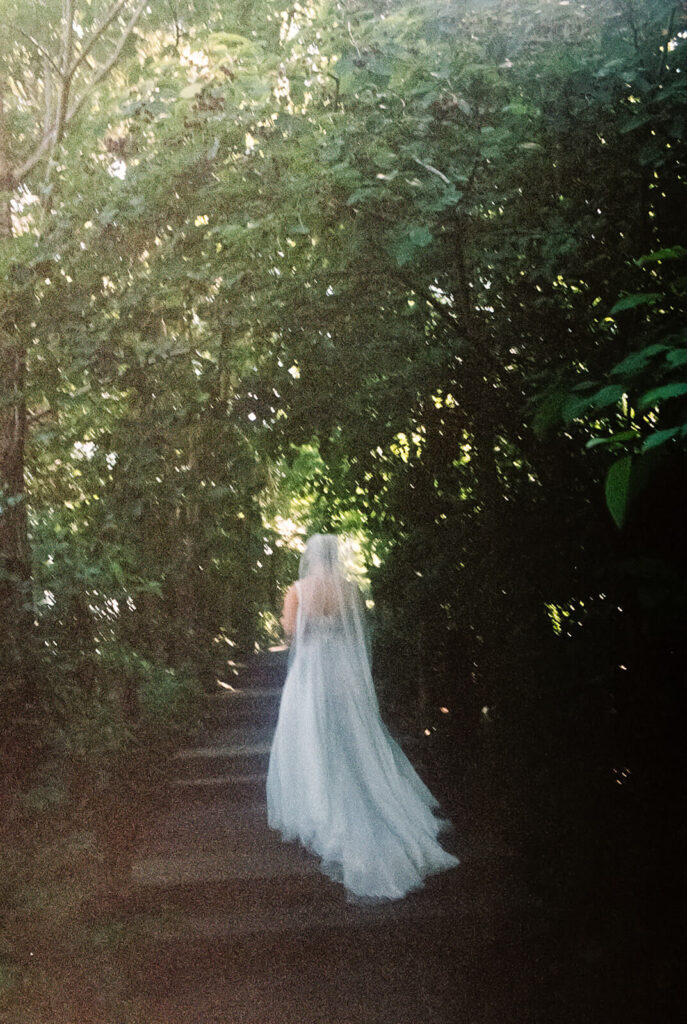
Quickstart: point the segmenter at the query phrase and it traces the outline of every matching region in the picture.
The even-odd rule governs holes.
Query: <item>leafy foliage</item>
[[[681,5],[670,3],[443,2],[344,0],[283,7],[182,0],[148,9],[109,75],[86,100],[46,166],[34,166],[12,202],[14,237],[0,243],[6,330],[26,346],[27,497],[7,491],[3,502],[26,502],[32,543],[31,614],[37,623],[42,720],[25,716],[26,694],[12,675],[0,697],[19,723],[16,736],[53,737],[48,711],[63,725],[60,743],[100,752],[193,717],[193,697],[270,632],[304,529],[352,529],[363,537],[375,600],[377,674],[386,699],[419,726],[444,705],[461,744],[478,735],[482,707],[492,707],[525,748],[538,726],[559,752],[572,720],[589,733],[589,764],[609,756],[593,725],[644,682],[618,683],[616,665],[642,665],[638,637],[674,637],[684,606],[684,543],[675,540],[684,487],[685,394],[684,277],[684,19]],[[39,50],[18,30],[23,43],[1,51],[11,85],[6,100],[10,160],[20,165],[40,137],[46,78]],[[62,5],[48,5],[43,21],[30,20],[30,5],[5,4],[10,22],[52,53]],[[604,710],[589,711],[582,678],[604,679]],[[113,43],[107,37],[93,59],[106,62]],[[82,4],[78,15],[95,19],[97,5]]]

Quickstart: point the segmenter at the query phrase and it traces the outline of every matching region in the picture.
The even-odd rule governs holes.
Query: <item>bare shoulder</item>
[[[281,620],[282,625],[287,636],[292,636],[295,631],[298,606],[298,588],[294,582],[285,592]]]

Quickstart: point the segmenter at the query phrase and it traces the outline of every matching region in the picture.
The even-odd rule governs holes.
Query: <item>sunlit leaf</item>
[[[585,446],[589,450],[602,446],[611,446],[619,444],[624,444],[636,440],[638,437],[637,433],[631,430],[627,430],[607,437],[597,438],[593,438],[588,441]]]
[[[205,88],[205,83],[198,81],[188,85],[180,91],[179,96],[180,99],[192,99],[201,94]]]

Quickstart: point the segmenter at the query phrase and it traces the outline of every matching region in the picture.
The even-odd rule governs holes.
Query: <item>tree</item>
[[[51,202],[53,162],[67,129],[117,63],[149,0],[115,0],[107,5],[90,4],[79,11],[72,0],[63,0],[59,16],[55,4],[43,5],[3,4],[10,24],[16,30],[19,46],[6,61],[0,84],[0,191],[3,196],[0,215],[0,244],[5,268],[26,266],[27,245],[23,245],[15,258],[12,242],[12,203],[19,212],[33,183],[33,174],[44,162],[48,166],[40,190],[46,209]],[[0,329],[0,614],[6,624],[15,663],[21,665],[24,653],[31,649],[30,564],[25,493],[26,395],[27,338],[16,330],[11,300]],[[10,94],[16,99],[14,126],[28,120],[34,123],[13,140],[4,100]]]

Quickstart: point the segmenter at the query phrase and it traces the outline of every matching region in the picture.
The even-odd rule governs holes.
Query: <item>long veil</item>
[[[455,866],[459,861],[440,846],[436,839],[443,822],[434,813],[439,806],[383,723],[372,678],[363,601],[358,586],[346,577],[337,536],[318,534],[310,538],[301,559],[296,625],[267,776],[268,825],[279,830],[285,840],[297,839],[321,859],[321,871],[344,885],[349,900],[397,899],[421,885],[426,875]]]
[[[314,534],[309,539],[300,561],[298,594],[299,602],[295,633],[289,654],[290,664],[312,639],[329,634],[344,642],[353,673],[351,679],[356,682],[362,712],[378,712],[378,703],[371,672],[369,633],[363,600],[358,586],[348,579],[344,569],[338,536],[329,534]]]

